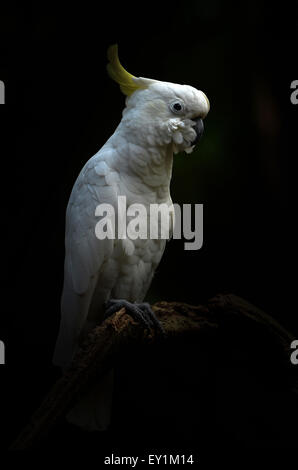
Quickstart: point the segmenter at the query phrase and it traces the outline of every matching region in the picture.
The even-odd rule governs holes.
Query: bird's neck
[[[123,174],[128,174],[128,181],[132,188],[132,192],[134,187],[136,192],[155,193],[156,198],[160,203],[168,200],[170,196],[170,183],[172,174],[173,156],[173,143],[169,143],[164,145],[158,145],[153,142],[149,143],[146,139],[144,135],[137,135],[120,124],[114,134],[107,143],[117,148],[117,156],[114,162],[115,168]]]

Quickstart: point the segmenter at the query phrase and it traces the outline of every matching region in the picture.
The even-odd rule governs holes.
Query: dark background
[[[63,277],[64,237],[64,215],[71,188],[82,166],[103,144],[113,132],[121,118],[124,100],[116,84],[106,74],[106,49],[111,44],[118,43],[121,62],[134,75],[187,84],[202,89],[210,99],[211,109],[205,123],[205,135],[197,151],[189,156],[183,154],[175,157],[172,184],[172,198],[175,203],[204,203],[204,246],[197,252],[183,250],[183,241],[170,241],[149,293],[149,300],[176,300],[198,304],[218,293],[232,292],[245,298],[276,318],[297,337],[298,327],[293,277],[296,269],[290,235],[295,212],[290,212],[289,173],[297,155],[296,137],[298,107],[290,103],[290,83],[298,77],[297,63],[298,35],[297,2],[268,3],[255,0],[239,4],[210,0],[176,3],[104,5],[100,3],[63,6],[28,4],[22,7],[1,7],[0,28],[0,78],[6,85],[6,104],[0,108],[1,124],[0,154],[1,158],[2,279],[1,338],[6,343],[7,364],[0,369],[2,399],[0,407],[5,422],[2,443],[6,446],[26,421],[58,374],[50,365],[59,322],[59,306]],[[232,441],[234,448],[241,439],[235,430]],[[82,438],[74,430],[67,442]],[[155,446],[154,435],[151,431],[151,446]],[[108,447],[115,436],[106,438]]]

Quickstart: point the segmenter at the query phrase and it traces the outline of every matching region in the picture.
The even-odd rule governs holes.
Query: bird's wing
[[[93,157],[87,163],[81,172],[73,188],[67,209],[66,218],[65,253],[64,276],[64,284],[61,305],[61,323],[54,356],[54,363],[63,367],[68,365],[73,355],[79,335],[85,326],[89,308],[100,271],[106,259],[110,257],[114,249],[114,240],[108,238],[100,240],[96,237],[95,226],[99,219],[95,215],[96,206],[102,202],[109,203],[115,207],[117,192],[115,180],[111,179],[111,172],[103,158]]]

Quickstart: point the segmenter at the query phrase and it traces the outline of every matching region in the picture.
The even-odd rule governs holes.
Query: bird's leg
[[[105,313],[105,318],[110,316],[124,307],[129,315],[136,320],[141,322],[145,327],[149,329],[153,328],[165,335],[165,331],[161,324],[154,313],[149,303],[132,303],[124,299],[111,299],[104,304],[106,308]]]

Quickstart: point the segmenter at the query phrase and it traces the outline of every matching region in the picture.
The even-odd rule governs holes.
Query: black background
[[[2,278],[1,339],[5,341],[7,365],[1,367],[1,413],[4,418],[3,449],[19,431],[59,373],[50,364],[59,322],[59,305],[63,279],[64,235],[64,214],[72,185],[83,164],[100,148],[118,124],[124,104],[124,96],[106,74],[106,49],[111,44],[118,43],[121,62],[134,75],[181,83],[187,83],[203,90],[210,99],[211,109],[205,123],[205,135],[197,152],[191,156],[179,155],[175,157],[172,190],[173,202],[204,203],[204,246],[197,252],[185,252],[181,241],[171,241],[154,280],[148,298],[152,301],[161,299],[201,303],[217,293],[232,292],[245,298],[274,316],[297,337],[298,333],[294,277],[296,269],[290,237],[295,211],[290,212],[289,175],[297,154],[296,142],[298,109],[290,101],[290,83],[298,77],[297,63],[298,33],[297,2],[273,4],[251,1],[240,5],[213,0],[205,2],[105,5],[99,3],[63,6],[28,4],[22,7],[1,7],[0,32],[0,78],[6,85],[6,105],[1,107],[1,162]],[[190,439],[174,432],[162,443],[173,449],[195,447],[194,430]],[[64,437],[68,447],[80,440],[82,447],[93,445],[97,437],[84,438],[76,431],[68,429]],[[119,426],[101,441],[112,448],[123,427]],[[147,445],[149,449],[161,444],[162,438],[154,440],[155,428],[148,427]],[[243,444],[235,429],[230,440],[234,448]],[[257,439],[243,439],[247,445],[259,443]],[[215,448],[222,439],[215,432]],[[134,424],[127,425],[131,432]]]

